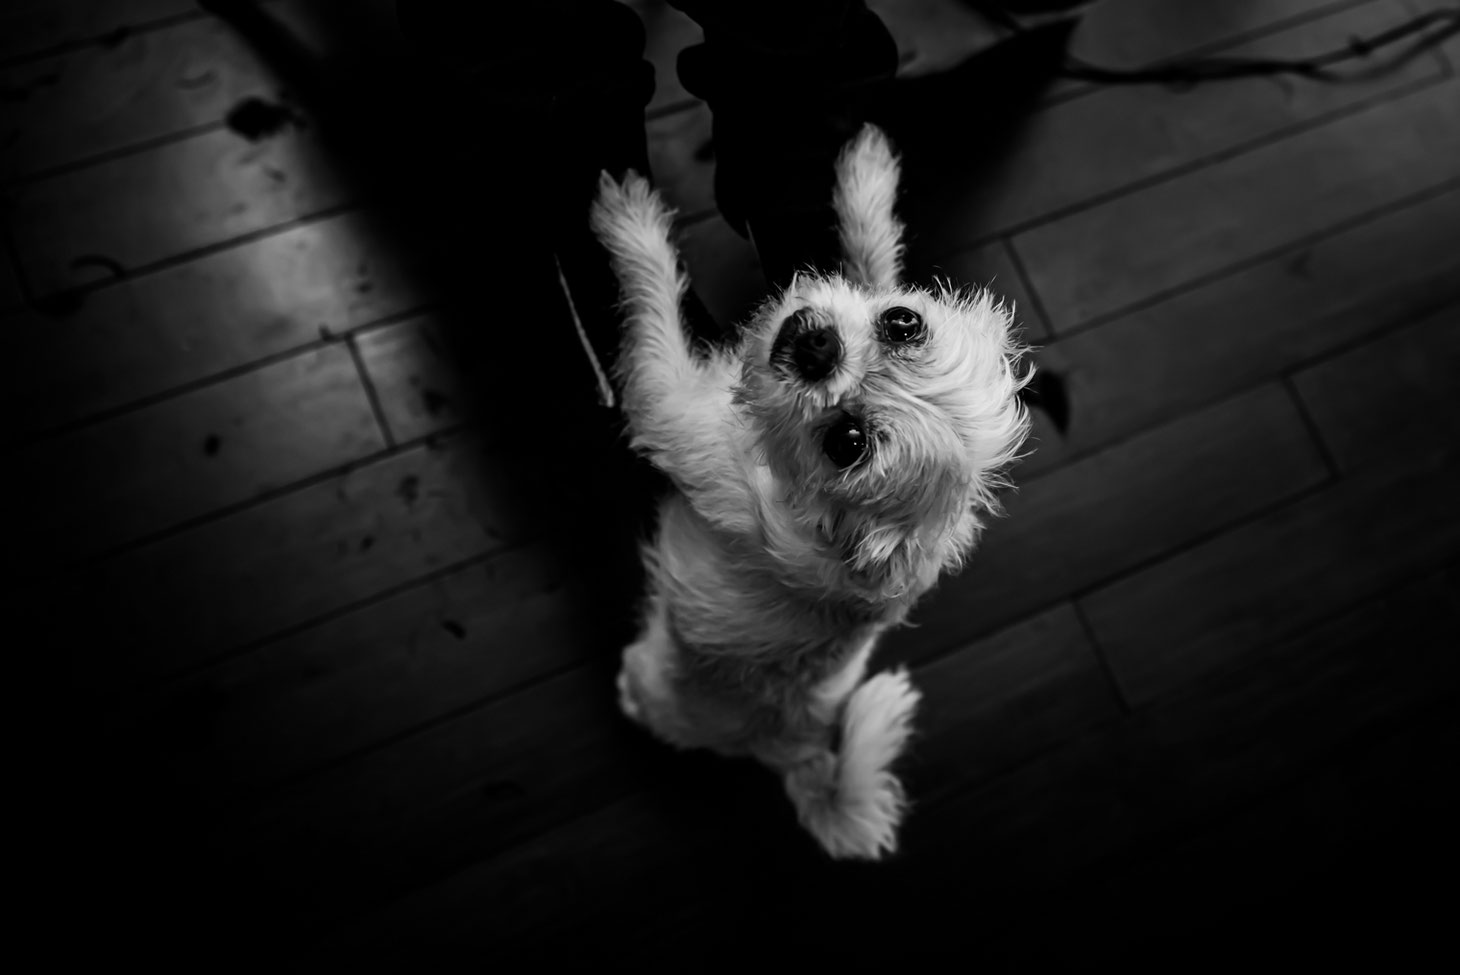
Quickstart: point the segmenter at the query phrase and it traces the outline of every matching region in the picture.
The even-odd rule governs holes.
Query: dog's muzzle
[[[810,383],[820,382],[835,370],[842,358],[842,345],[834,328],[814,324],[804,311],[798,311],[787,318],[773,343],[771,354],[772,360],[786,364],[803,380]]]

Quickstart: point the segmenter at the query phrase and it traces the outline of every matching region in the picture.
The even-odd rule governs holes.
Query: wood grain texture
[[[773,892],[741,909],[728,897],[700,912],[706,920],[727,909],[752,926],[792,914],[813,922],[819,908],[828,921],[879,889],[889,905],[907,897],[906,921],[935,929],[976,916],[986,938],[998,917],[1025,923],[1012,936],[1045,929],[1059,905],[1048,896],[1181,833],[1201,826],[1288,785],[1302,770],[1343,758],[1361,741],[1370,740],[1417,710],[1433,709],[1454,692],[1458,674],[1442,635],[1454,625],[1454,579],[1440,578],[1362,606],[1330,625],[1267,649],[1265,666],[1227,668],[1179,696],[1097,727],[1015,771],[909,819],[903,856],[876,874],[837,873],[823,864],[776,865],[757,858],[747,890]],[[1131,924],[1124,904],[1079,899],[1066,906],[1077,920],[1095,911],[1101,925]],[[671,869],[645,886],[674,883]],[[1250,863],[1254,876],[1261,876],[1262,863]],[[1375,654],[1376,643],[1393,651]],[[726,860],[746,854],[727,850]]]
[[[295,87],[348,86],[362,105],[378,101],[381,92],[368,86],[375,76],[394,76],[397,88],[418,82],[422,71],[405,69],[407,46],[395,18],[394,0],[250,0],[268,22],[276,24],[292,49],[308,61],[313,77],[304,85],[267,39],[240,32],[231,20],[185,15],[200,12],[196,4],[184,5],[184,16],[147,29],[115,32],[103,43],[92,44],[0,69],[0,90],[6,91],[14,108],[5,119],[0,151],[0,176],[15,177],[176,136],[201,127],[235,123],[231,112],[252,99],[290,106]],[[433,91],[439,101],[446,101],[439,87]]]
[[[903,765],[905,784],[919,806],[995,775],[1091,726],[1119,715],[1121,706],[1072,607],[1064,604],[915,668],[913,681],[923,694],[917,721],[920,738]],[[885,669],[903,656],[891,647],[875,659],[876,668]]]
[[[269,897],[283,924],[314,927],[383,901],[388,895],[445,873],[454,863],[491,854],[543,828],[560,824],[647,784],[646,761],[665,764],[668,758],[618,712],[610,667],[581,668],[457,716],[449,723],[402,739],[360,761],[329,769],[229,824],[219,853],[265,875],[288,862],[290,879]]]
[[[1447,686],[1432,679],[1453,672],[1433,641],[1413,640],[1449,602],[1433,585],[1409,595],[1361,607],[1336,623],[1271,650],[1273,665],[1308,678],[1294,683],[1271,680],[1270,671],[1241,667],[1215,674],[1179,696],[1096,732],[955,802],[920,812],[910,823],[905,857],[872,873],[839,868],[811,858],[775,856],[742,828],[727,831],[716,822],[743,813],[688,801],[676,805],[661,797],[633,798],[432,887],[324,943],[328,953],[400,951],[403,957],[450,957],[490,936],[495,949],[526,945],[543,954],[546,932],[632,930],[676,909],[764,924],[786,910],[830,916],[880,888],[886,911],[907,895],[907,911],[927,921],[930,902],[955,912],[978,909],[986,932],[989,911],[1018,915],[1030,894],[1038,897],[1100,860],[1159,836],[1171,821],[1200,822],[1287,783],[1291,774],[1423,702],[1441,700]],[[711,872],[724,896],[683,897],[682,891]],[[1370,641],[1383,633],[1399,637],[1404,654],[1367,654]],[[495,918],[489,935],[478,922],[483,915]],[[763,856],[747,855],[752,842]]]
[[[1389,464],[1402,457],[1460,447],[1460,389],[1453,379],[1460,373],[1460,306],[1451,305],[1410,327],[1398,330],[1295,374],[1293,381],[1328,448],[1342,468],[1352,469],[1368,463]]]
[[[462,421],[470,395],[439,334],[437,323],[428,315],[366,331],[355,337],[362,363],[376,394],[390,432],[397,442],[409,441],[442,431]]]
[[[1095,911],[1097,926],[1121,922],[1121,902],[1060,903],[1049,896],[1075,877],[1095,877],[1092,866],[1163,839],[1174,822],[1198,826],[1291,783],[1292,775],[1429,701],[1432,706],[1454,687],[1455,671],[1434,639],[1419,639],[1423,625],[1455,620],[1445,593],[1454,594],[1453,580],[1357,607],[1333,624],[1270,649],[1274,666],[1307,679],[1278,682],[1261,669],[1240,667],[1213,674],[1175,698],[1096,728],[1016,771],[910,817],[904,855],[871,871],[828,863],[748,830],[743,810],[653,794],[633,798],[466,870],[324,940],[315,958],[459,959],[484,948],[544,957],[566,954],[554,937],[654,931],[656,946],[674,945],[677,930],[692,940],[698,925],[731,918],[753,930],[791,917],[829,923],[880,892],[880,918],[914,931],[976,917],[981,940],[1030,917],[1043,904],[1045,921],[1070,909],[1072,925]],[[1386,633],[1399,637],[1395,654],[1370,654],[1371,640]],[[782,950],[809,947],[808,941],[780,939]],[[705,876],[716,877],[714,890],[702,889]],[[877,946],[858,944],[859,957]]]
[[[49,58],[25,62],[0,71],[0,88],[11,92],[16,104],[0,129],[0,177],[12,178],[173,134],[194,127],[220,122],[233,105],[248,97],[276,100],[278,83],[244,41],[220,21],[207,17],[156,30],[130,33],[113,45],[92,45]]]
[[[575,568],[547,547],[531,545],[505,552],[311,628],[127,703],[117,720],[122,727],[142,725],[149,761],[169,777],[191,783],[200,807],[216,813],[219,803],[235,804],[248,796],[392,739],[597,654],[604,660],[617,648],[610,644],[628,617],[627,607],[600,605]],[[358,543],[366,551],[376,543],[372,534]]]
[[[1211,54],[1243,39],[1296,22],[1303,22],[1359,5],[1366,0],[1275,0],[1253,4],[1232,3],[1221,0],[1193,0],[1178,7],[1159,0],[1103,0],[1083,16],[1071,40],[1071,53],[1094,64],[1117,69],[1136,69],[1178,58]],[[1061,82],[1052,93],[1064,96],[1092,89],[1086,82]]]
[[[1445,649],[1444,631],[1454,625],[1454,581],[1442,578],[1353,607],[1329,623],[1268,647],[1262,666],[1227,666],[1165,700],[1137,710],[1129,718],[1078,739],[1025,768],[926,814],[922,831],[909,833],[909,856],[939,857],[938,875],[949,886],[975,863],[990,895],[1016,896],[1051,890],[1123,851],[1135,852],[1180,830],[1206,823],[1289,784],[1298,773],[1327,757],[1331,759],[1403,717],[1445,699],[1456,687],[1456,670]],[[979,837],[958,851],[938,841],[953,834]]]
[[[362,214],[348,214],[314,222],[101,289],[64,296],[5,323],[18,351],[0,366],[9,429],[3,439],[39,432],[281,354],[418,306],[424,299],[405,248]]]
[[[1311,626],[1347,606],[1454,558],[1460,547],[1460,525],[1442,516],[1460,488],[1460,464],[1442,454],[1407,458],[1391,467],[1366,468],[1323,490],[1102,589],[1080,601],[1093,632],[1128,700],[1139,703],[1151,700],[1226,662],[1251,659],[1273,636]]]
[[[913,628],[893,633],[888,642],[914,653],[929,653],[958,633],[978,633],[1065,598],[1316,484],[1325,474],[1320,458],[1287,393],[1277,386],[1267,386],[1128,440],[1091,458],[1027,482],[1007,498],[1008,516],[992,524],[962,574],[947,579],[913,612]]]
[[[196,12],[196,4],[188,0],[48,0],[16,0],[7,4],[0,16],[0,58],[40,54],[61,46],[93,41],[102,47],[119,45],[137,27],[159,20]]]
[[[34,291],[40,295],[134,271],[181,254],[322,212],[349,199],[352,192],[327,159],[311,132],[295,127],[255,143],[227,130],[214,131],[69,173],[29,183],[14,190],[12,232]]]
[[[1444,41],[1440,47],[1441,56],[1452,71],[1460,64],[1460,35],[1452,35]],[[1439,10],[1454,10],[1453,5],[1444,0],[1409,0],[1407,6],[1418,13],[1427,13]]]
[[[1228,393],[1281,375],[1287,370],[1361,338],[1401,325],[1436,305],[1460,300],[1460,192],[1452,189],[1308,243],[1095,328],[1047,343],[1036,355],[1036,362],[1063,378],[1070,406],[1070,423],[1065,431],[1039,430],[1039,449],[1018,473],[1023,478],[1100,447],[1171,415],[1202,405]]]
[[[26,520],[6,557],[7,571],[21,574],[40,571],[92,555],[370,455],[385,445],[350,353],[338,344],[285,360],[36,445],[12,457],[27,474],[28,509],[56,515]]]
[[[460,873],[346,929],[328,943],[327,952],[422,950],[422,957],[439,957],[476,941],[484,932],[470,918],[494,917],[492,937],[509,948],[549,930],[567,930],[607,912],[623,916],[611,888],[638,878],[651,886],[641,904],[649,914],[666,907],[658,880],[677,885],[689,871],[713,864],[720,890],[743,880],[713,851],[718,841],[740,850],[756,836],[770,844],[762,851],[773,860],[787,855],[799,868],[814,864],[848,876],[822,860],[799,833],[772,776],[746,762],[729,763],[687,754],[657,774],[677,786],[631,797]],[[1107,688],[1094,672],[1093,657],[1068,606],[991,636],[914,672],[914,680],[928,695],[910,775],[931,791],[981,779],[1046,747],[1052,735],[1101,720],[1114,710]],[[764,803],[765,814],[751,811]]]
[[[63,663],[71,664],[78,692],[114,696],[165,675],[196,668],[262,638],[370,598],[435,570],[500,549],[531,531],[530,524],[515,517],[514,500],[521,492],[507,466],[464,437],[409,450],[130,552],[87,571],[53,594],[61,605],[89,605],[104,615],[109,653],[99,656],[86,638],[99,621],[80,619],[43,631]],[[48,603],[40,603],[41,612],[57,611]]]
[[[1178,89],[1154,85],[1110,86],[1074,102],[1052,105],[1026,119],[1000,156],[994,177],[974,182],[956,196],[940,195],[930,213],[929,246],[947,241],[950,233],[978,237],[1025,225],[1183,170],[1208,159],[1326,117],[1363,102],[1440,76],[1442,66],[1432,57],[1421,57],[1379,77],[1346,83],[1312,80],[1239,79]],[[1398,2],[1363,5],[1224,49],[1223,56],[1246,58],[1303,58],[1345,47],[1351,37],[1377,34],[1407,16]],[[1070,146],[1088,146],[1088,151],[1071,153]],[[1073,238],[1080,241],[1103,239],[1103,235]]]
[[[1104,204],[1037,227],[1014,238],[1014,246],[1030,271],[1033,286],[1048,312],[1052,329],[1059,331],[1149,299],[1393,204],[1455,177],[1450,160],[1460,154],[1460,85],[1448,82],[1423,89]]]

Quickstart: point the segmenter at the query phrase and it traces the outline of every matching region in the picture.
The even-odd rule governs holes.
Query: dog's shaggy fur
[[[759,309],[734,346],[695,353],[682,326],[678,305],[687,287],[670,234],[672,213],[643,179],[630,172],[621,186],[605,173],[591,219],[619,278],[627,322],[617,367],[631,440],[678,488],[661,504],[657,534],[644,550],[648,590],[641,634],[625,651],[618,685],[622,710],[674,746],[753,756],[780,773],[803,824],[832,856],[874,858],[895,850],[906,798],[890,767],[907,742],[919,695],[902,669],[865,678],[869,656],[882,632],[903,621],[917,599],[972,551],[987,516],[998,512],[997,489],[1029,429],[1017,392],[1028,378],[1007,309],[987,294],[901,286],[902,228],[894,213],[899,164],[883,134],[870,125],[842,152],[834,201],[845,259],[841,273],[803,274]]]

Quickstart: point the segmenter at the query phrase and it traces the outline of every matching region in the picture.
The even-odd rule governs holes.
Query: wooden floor
[[[313,100],[272,56],[185,0],[30,0],[0,13],[4,478],[14,517],[4,548],[14,703],[12,798],[31,920],[55,960],[93,955],[212,972],[257,955],[310,970],[514,970],[532,954],[690,972],[793,955],[846,966],[938,954],[978,970],[1263,970],[1362,957],[1404,971],[1436,945],[1453,958],[1460,570],[1460,37],[1387,73],[1342,83],[1266,78],[1187,87],[1050,85],[1016,121],[982,130],[953,112],[907,147],[912,264],[1010,297],[1068,409],[1045,403],[1009,509],[967,571],[944,582],[882,657],[912,663],[926,703],[906,777],[915,804],[896,860],[877,866],[827,863],[798,829],[775,781],[756,767],[662,749],[616,714],[611,675],[633,622],[635,517],[651,499],[559,318],[540,332],[492,320],[490,223],[450,158],[474,120],[449,98],[364,112],[410,66],[383,3],[274,0],[263,5],[353,97]],[[1432,0],[1105,0],[1075,32],[1073,49],[1089,60],[1128,68],[1188,53],[1304,57],[1398,24]],[[642,0],[660,87],[648,115],[655,178],[679,207],[691,274],[712,312],[733,321],[762,289],[752,251],[714,213],[708,112],[675,81],[672,56],[698,33],[673,9]],[[391,196],[359,161],[388,151],[407,122],[445,133],[424,178]],[[480,274],[442,273],[426,239],[479,258]],[[901,38],[929,37],[922,3],[903,6]],[[963,91],[972,118],[990,95]]]

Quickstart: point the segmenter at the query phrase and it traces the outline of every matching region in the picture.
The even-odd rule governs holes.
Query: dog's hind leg
[[[645,727],[666,743],[681,748],[707,748],[726,754],[741,754],[739,744],[743,737],[743,721],[725,708],[684,693],[680,683],[681,652],[668,631],[662,607],[653,606],[637,639],[625,649],[617,682],[619,707],[626,716]]]
[[[758,758],[782,773],[787,792],[797,810],[801,823],[833,857],[876,859],[897,849],[897,831],[906,807],[903,787],[890,769],[911,735],[911,720],[920,697],[903,671],[879,674],[861,683],[871,641],[838,673],[827,679],[813,694],[806,713],[812,724],[790,739],[764,743],[755,750]]]

